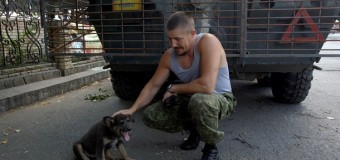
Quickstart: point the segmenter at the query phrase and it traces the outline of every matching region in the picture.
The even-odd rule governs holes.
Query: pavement
[[[225,137],[218,145],[221,160],[251,160],[255,159],[266,160],[284,160],[288,159],[299,160],[339,160],[340,154],[340,112],[339,108],[340,104],[339,94],[340,86],[340,66],[339,59],[331,58],[322,58],[318,66],[324,70],[315,70],[312,87],[306,100],[299,104],[284,104],[274,101],[270,88],[258,86],[256,81],[249,81],[233,80],[232,84],[234,95],[239,100],[234,113],[226,119],[220,121],[219,128],[225,133]],[[73,160],[72,144],[79,139],[97,122],[104,116],[109,116],[116,111],[130,107],[134,103],[130,101],[125,101],[117,97],[113,91],[111,82],[108,78],[63,94],[49,98],[45,100],[0,114],[0,160]],[[129,142],[123,142],[130,156],[139,160],[199,160],[204,143],[200,143],[199,148],[193,151],[183,151],[178,147],[188,135],[184,133],[168,133],[156,130],[145,126],[142,120],[143,114],[142,110],[132,115],[136,122],[132,124],[131,138]],[[108,99],[92,101],[86,100],[83,96],[90,95],[105,95],[109,95]],[[114,155],[119,155],[115,147],[111,150]]]
[[[69,91],[80,88],[84,86],[109,77],[109,70],[106,70],[101,67],[93,67],[95,68],[88,69],[84,71],[70,75],[36,82],[15,87],[0,90],[0,113],[14,109],[22,106],[31,104],[57,95],[62,94]]]
[[[232,80],[233,91],[238,100],[238,104],[234,113],[229,117],[221,121],[219,125],[221,129],[225,134],[224,138],[218,145],[221,160],[233,160],[272,159],[283,160],[287,159],[302,160],[316,160],[321,159],[338,160],[340,156],[340,112],[339,108],[340,104],[339,94],[340,86],[340,66],[339,59],[333,58],[322,58],[318,66],[324,70],[315,70],[312,87],[306,100],[299,104],[284,104],[274,101],[270,88],[260,86],[254,81]],[[125,101],[115,96],[110,79],[107,78],[103,80],[39,102],[6,112],[0,113],[0,160],[72,160],[74,156],[72,149],[72,144],[83,136],[91,126],[100,120],[104,116],[108,116],[117,110],[124,109],[132,105],[132,101]],[[156,130],[143,125],[143,112],[140,111],[133,116],[136,122],[132,124],[131,140],[124,143],[130,156],[139,160],[198,160],[202,155],[201,150],[205,144],[201,143],[199,148],[193,151],[182,151],[178,146],[188,134],[176,133],[172,134]],[[104,94],[111,95],[106,99],[99,101],[87,101],[83,96],[103,94],[102,90],[107,90]],[[113,148],[113,154],[118,155],[117,149]],[[69,79],[71,77],[64,77],[58,81]],[[90,72],[90,70],[85,72],[78,72],[84,74]],[[97,70],[102,70],[100,66]],[[76,77],[77,73],[72,75]]]

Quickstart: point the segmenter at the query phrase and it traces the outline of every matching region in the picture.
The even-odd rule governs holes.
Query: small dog
[[[110,116],[103,117],[103,120],[98,123],[91,128],[80,140],[74,143],[73,147],[73,151],[77,158],[81,160],[114,160],[110,150],[112,146],[112,142],[116,141],[115,142],[117,148],[122,156],[124,160],[133,160],[128,155],[121,139],[122,138],[128,142],[130,138],[128,133],[131,129],[130,124],[134,121],[127,116],[122,114],[119,114],[111,118]]]

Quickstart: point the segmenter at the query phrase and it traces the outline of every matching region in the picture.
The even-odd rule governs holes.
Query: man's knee
[[[143,116],[143,121],[146,126],[163,131],[171,133],[180,132],[183,128],[183,118],[179,118],[177,114],[176,113],[164,108],[161,103],[162,102],[156,102],[156,103],[149,106],[144,109]]]
[[[161,103],[159,102],[157,102],[151,105],[146,107],[143,112],[143,119],[142,117],[144,124],[145,124],[150,127],[153,128],[153,125],[159,121],[160,117],[159,115],[162,114],[162,110],[160,108]]]
[[[218,104],[216,104],[216,99],[213,95],[201,93],[195,93],[191,98],[188,106],[188,110],[190,114],[204,114],[208,112],[206,111],[211,112],[212,110],[217,111],[218,109]]]
[[[152,110],[148,107],[146,107],[143,112],[143,116],[142,117],[143,121],[145,124],[152,123],[153,119],[152,121],[153,117],[152,119],[153,116],[152,115],[153,110]]]

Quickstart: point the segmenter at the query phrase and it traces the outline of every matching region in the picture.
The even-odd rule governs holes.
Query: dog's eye
[[[121,124],[124,124],[124,121],[122,120],[118,122]]]

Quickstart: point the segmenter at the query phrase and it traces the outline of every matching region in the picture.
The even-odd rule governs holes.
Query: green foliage
[[[101,89],[103,88],[99,88],[99,92],[104,93],[102,94],[98,94],[100,95],[94,94],[93,95],[91,94],[84,95],[85,99],[85,100],[98,101],[104,100],[109,97],[111,96],[106,93],[108,91],[106,90]]]

